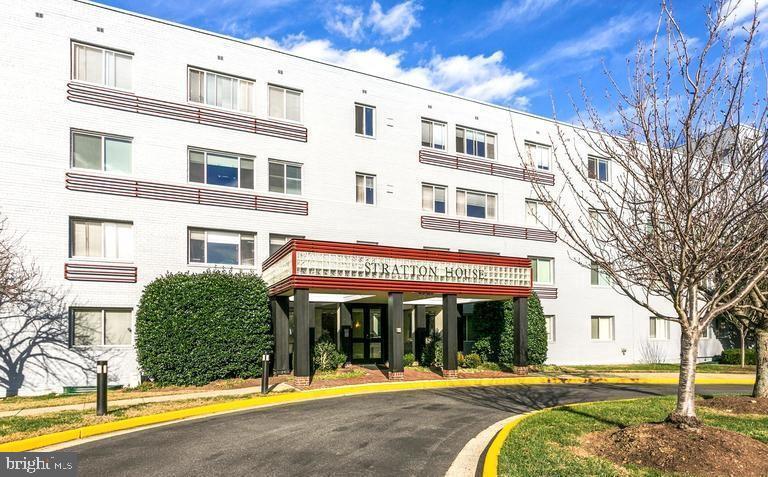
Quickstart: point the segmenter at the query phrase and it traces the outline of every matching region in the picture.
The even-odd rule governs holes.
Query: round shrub
[[[346,355],[343,353],[338,351],[335,343],[329,340],[322,339],[316,343],[313,350],[313,362],[316,370],[321,371],[335,371],[346,363]]]
[[[480,367],[482,363],[482,359],[477,353],[471,353],[464,356],[464,367],[472,369]]]
[[[483,362],[487,362],[492,361],[493,354],[491,341],[490,337],[485,336],[475,341],[472,348],[472,352],[480,357]]]
[[[403,359],[403,365],[407,367],[409,367],[413,365],[416,361],[415,355],[412,353],[405,353]]]
[[[723,350],[719,359],[719,363],[733,365],[741,365],[741,350],[738,348],[730,348]],[[756,351],[753,349],[745,349],[745,365],[756,365]]]
[[[215,270],[199,274],[183,273],[168,274],[154,280],[144,289],[136,316],[136,344],[138,361],[143,373],[160,385],[203,385],[218,379],[233,378],[253,378],[261,375],[261,357],[264,352],[270,352],[273,340],[270,329],[270,313],[266,286],[259,276]]]

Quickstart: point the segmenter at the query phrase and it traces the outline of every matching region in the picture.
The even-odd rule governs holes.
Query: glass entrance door
[[[385,307],[381,305],[356,305],[351,308],[352,328],[352,361],[363,363],[376,363],[385,361],[384,330]]]

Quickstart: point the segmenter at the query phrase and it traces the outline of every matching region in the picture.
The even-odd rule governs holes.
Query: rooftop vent
[[[35,15],[38,18],[43,18],[44,14],[40,12],[36,12]]]
[[[96,28],[97,32],[103,33],[104,31],[103,27],[98,27]]]
[[[221,55],[218,55],[217,58],[218,60],[222,60],[225,58]]]

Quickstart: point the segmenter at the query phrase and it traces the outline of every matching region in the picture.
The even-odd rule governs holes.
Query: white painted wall
[[[516,256],[554,256],[558,300],[543,300],[544,312],[556,315],[556,341],[549,346],[551,363],[629,363],[641,359],[640,348],[648,339],[648,313],[610,290],[589,287],[589,271],[572,264],[563,245],[421,229],[421,181],[449,186],[448,216],[455,216],[455,189],[459,187],[499,193],[498,223],[524,225],[524,199],[531,195],[529,183],[419,164],[421,116],[448,122],[449,152],[455,152],[454,132],[456,124],[497,132],[498,163],[520,165],[509,122],[513,118],[519,138],[546,143],[555,126],[546,119],[305,60],[222,37],[81,2],[56,0],[0,0],[2,41],[0,45],[0,82],[4,87],[0,150],[0,211],[8,220],[8,227],[21,236],[26,255],[37,263],[49,284],[62,290],[68,304],[136,308],[143,286],[165,271],[202,270],[186,262],[188,226],[257,232],[257,263],[267,258],[269,233],[303,235],[309,238],[342,241],[371,241],[386,245],[477,250]],[[256,156],[256,194],[267,194],[267,159],[272,158],[303,163],[303,197],[310,205],[310,216],[305,217],[66,191],[63,176],[69,168],[70,127],[133,137],[133,174],[135,178],[171,184],[186,184],[188,145]],[[72,39],[133,52],[133,90],[140,96],[185,103],[188,64],[256,80],[256,117],[267,118],[267,83],[273,83],[303,89],[304,123],[309,128],[309,141],[304,143],[79,104],[66,100],[66,87],[70,79],[70,43]],[[138,284],[113,284],[64,281],[63,269],[68,257],[68,223],[71,216],[133,221]],[[61,385],[93,383],[94,376],[72,371],[51,373],[44,371],[28,376],[23,392],[59,391]],[[133,350],[96,350],[95,354],[110,353],[114,382],[137,383],[139,376]],[[376,105],[378,131],[374,140],[354,135],[354,102]],[[616,316],[616,336],[612,342],[591,343],[589,317],[598,313]],[[355,204],[355,173],[359,171],[377,175],[377,205],[369,206]],[[671,361],[677,356],[679,332],[663,344]],[[719,351],[715,340],[701,346],[707,356]]]

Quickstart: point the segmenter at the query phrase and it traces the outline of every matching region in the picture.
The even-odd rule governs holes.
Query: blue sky
[[[568,94],[579,96],[581,81],[599,106],[608,83],[603,72],[603,63],[621,78],[626,77],[626,58],[633,53],[637,41],[647,41],[652,37],[658,21],[659,2],[652,0],[508,0],[501,2],[478,0],[470,2],[423,0],[308,1],[298,0],[101,0],[106,4],[252,41],[267,46],[424,86],[432,87],[546,116],[553,116],[553,100],[559,117],[568,119],[574,115]],[[704,32],[704,0],[676,0],[673,6],[682,28],[694,40]],[[768,10],[768,1],[760,0],[760,10]]]

